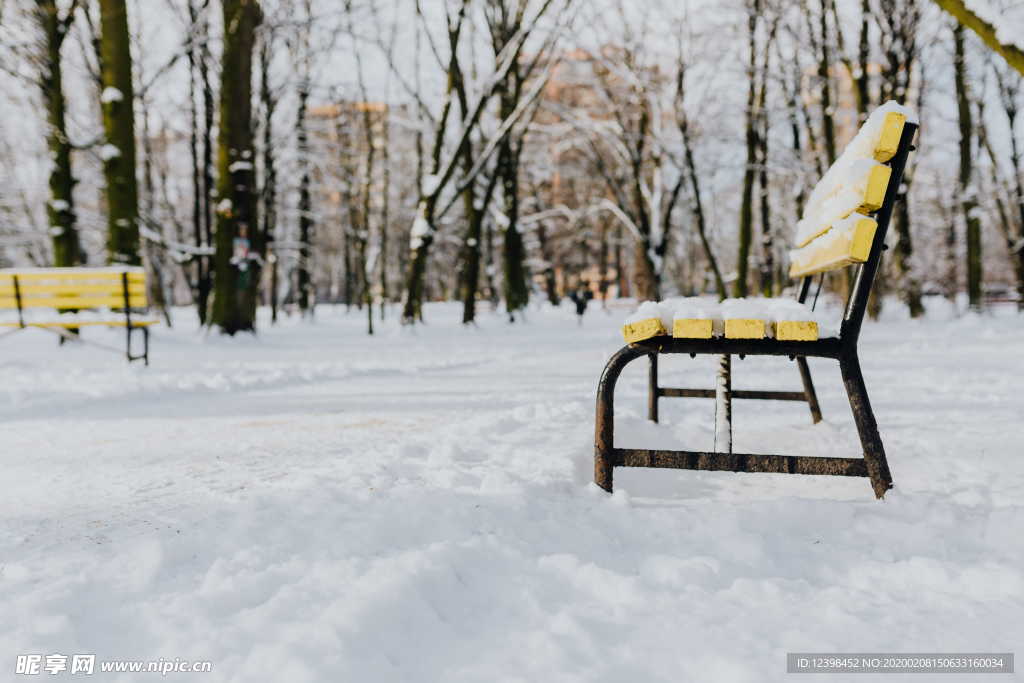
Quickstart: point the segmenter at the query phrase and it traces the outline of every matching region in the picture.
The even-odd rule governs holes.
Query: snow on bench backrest
[[[790,277],[800,277],[866,261],[869,254],[877,225],[869,215],[882,206],[892,172],[885,164],[896,154],[906,121],[917,122],[912,110],[890,101],[875,110],[811,193],[802,219],[798,222],[794,249],[790,254],[791,260]]]

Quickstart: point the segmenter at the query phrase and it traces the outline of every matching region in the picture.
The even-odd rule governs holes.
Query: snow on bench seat
[[[691,339],[710,339],[716,337],[740,339],[756,339],[771,338],[788,341],[809,341],[836,336],[836,331],[808,306],[787,298],[751,299],[729,299],[720,303],[706,298],[686,298],[659,302],[646,302],[632,315],[627,318],[622,330],[627,343],[634,343],[655,337],[668,335],[670,330],[673,337]]]
[[[674,337],[681,338],[709,339],[723,335],[720,305],[717,301],[693,297],[679,300],[674,307],[674,315],[672,333]]]
[[[809,307],[793,299],[785,298],[765,298],[763,299],[729,299],[721,303],[724,336],[727,338],[748,339],[772,338],[791,341],[815,341],[821,336],[835,336],[819,334],[824,325],[819,324],[818,317]]]

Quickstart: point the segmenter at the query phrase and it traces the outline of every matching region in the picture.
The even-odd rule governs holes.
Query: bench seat
[[[703,299],[683,299],[651,305],[645,303],[636,314],[628,319],[622,330],[626,342],[630,344],[661,336],[669,336],[682,339],[778,339],[784,341],[814,341],[818,339],[837,336],[837,332],[808,306],[787,298],[765,298],[761,299],[732,299],[719,303]]]
[[[16,321],[0,321],[0,327],[28,327],[72,329],[91,326],[124,327],[129,326],[123,317],[102,320],[98,319],[74,320],[69,319],[57,320],[26,321],[22,323]],[[156,324],[161,321],[157,319],[131,318],[130,327],[142,327]],[[117,315],[111,312],[111,316]]]

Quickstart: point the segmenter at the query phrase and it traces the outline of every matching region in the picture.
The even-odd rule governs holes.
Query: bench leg
[[[809,368],[807,361],[805,357],[797,357],[797,362],[803,385],[805,397],[810,409],[813,423],[816,424],[822,420],[822,416]]]
[[[649,355],[649,382],[648,405],[648,419],[657,424],[659,420],[658,404],[659,398],[658,373],[658,355],[653,353]]]
[[[599,382],[597,397],[595,429],[594,483],[609,493],[613,491],[614,445],[614,394],[615,386],[623,368],[630,362],[649,353],[639,348],[625,346],[612,356],[606,365]]]
[[[719,366],[716,378],[715,397],[716,401],[715,420],[715,438],[714,451],[721,453],[732,453],[731,378],[731,355],[725,354],[719,357]]]
[[[870,403],[857,356],[853,353],[840,358],[841,372],[861,441],[866,466],[876,498],[882,499],[886,491],[892,487],[892,480],[882,442],[878,432],[877,425]]]
[[[149,338],[149,328],[145,326],[138,327],[126,326],[126,358],[129,363],[138,360],[143,360],[145,366],[148,366]],[[141,355],[132,355],[132,339],[134,330],[138,330],[142,333],[143,339],[143,351]]]

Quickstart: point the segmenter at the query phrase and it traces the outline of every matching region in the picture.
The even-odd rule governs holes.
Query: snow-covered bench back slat
[[[910,109],[889,101],[874,111],[854,138],[816,186],[810,196],[804,214],[797,226],[794,250],[790,252],[790,277],[797,278],[823,272],[866,261],[870,253],[877,225],[869,215],[882,207],[891,177],[891,169],[885,165],[895,155],[906,122],[917,122],[914,114]]]
[[[790,276],[794,279],[869,261],[878,233],[878,222],[871,214],[879,210],[885,202],[893,172],[888,164],[897,153],[907,123],[917,124],[912,110],[890,102],[876,109],[812,192],[804,217],[798,224],[796,238],[797,249],[790,252]],[[838,327],[828,324],[805,303],[801,300],[775,299],[728,300],[720,305],[700,298],[644,303],[625,323],[622,333],[629,344],[659,336],[669,336],[686,339],[774,339],[782,341],[809,341],[838,336]]]

